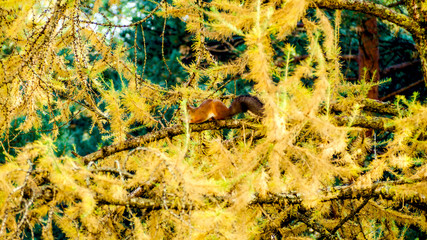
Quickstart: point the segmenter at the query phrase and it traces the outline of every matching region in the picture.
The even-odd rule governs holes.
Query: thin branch
[[[411,84],[396,91],[385,96],[380,98],[381,101],[389,99],[405,91],[418,85],[425,82],[423,81],[425,80],[420,80],[416,82]]]
[[[399,64],[393,65],[382,70],[380,74],[382,76],[387,75],[393,72],[395,72],[408,67],[416,65],[421,63],[422,62],[418,59],[413,61],[401,63]]]
[[[108,198],[107,198],[103,196],[99,195],[95,197],[95,198],[98,203],[102,205],[114,205],[125,206],[129,205],[131,207],[141,209],[155,210],[159,210],[162,209],[162,203],[160,200],[156,200],[144,198],[132,198],[127,201],[118,199]],[[171,205],[170,201],[167,203]]]
[[[387,5],[387,7],[391,7],[389,8],[394,7],[401,5],[405,4],[404,3],[404,0],[401,0],[394,3],[390,3],[392,4]]]
[[[333,187],[319,190],[326,195],[319,201],[326,202],[336,200],[358,199],[363,198],[386,199],[396,201],[404,200],[395,198],[395,194],[389,186],[394,186],[414,184],[423,182],[427,182],[427,177],[420,177],[418,178],[397,180],[395,181],[385,181],[374,183],[369,187],[364,188],[360,188],[350,185]],[[302,195],[295,192],[286,192],[288,193],[274,194],[270,194],[266,197],[260,197],[256,196],[253,201],[250,202],[249,205],[264,204],[281,204],[285,203],[290,204],[300,204],[302,201]],[[406,201],[404,202],[417,208],[427,212],[427,203],[422,195],[412,195],[410,201]]]
[[[346,60],[357,60],[358,56],[356,55],[343,55],[339,57],[341,58],[339,59]],[[301,56],[296,56],[294,57],[294,61],[298,62],[303,60],[309,57],[309,55],[299,55]],[[282,62],[281,60],[279,63]]]
[[[36,194],[33,193],[32,197],[26,202],[23,204],[25,205],[23,213],[21,219],[18,224],[17,228],[14,234],[16,238],[17,237],[18,237],[21,232],[22,229],[24,225],[24,223],[27,219],[28,214],[30,209],[30,206],[31,208],[34,201],[37,197]]]
[[[93,106],[92,106],[85,102],[81,102],[74,99],[73,98],[72,96],[67,96],[67,94],[65,91],[61,91],[52,89],[60,98],[64,98],[77,104],[92,112],[98,116],[99,118],[108,122],[110,122],[110,120],[108,116],[99,109]]]
[[[118,28],[127,28],[136,26],[143,23],[151,17],[152,17],[155,12],[159,9],[164,1],[161,1],[145,18],[139,21],[126,25],[117,25],[110,23],[99,23],[90,21],[82,20],[78,21],[81,23],[92,24],[99,26],[111,27]]]
[[[304,208],[302,207],[297,211],[296,216],[299,220],[317,232],[321,234],[324,238],[331,239],[337,239],[337,237],[332,234],[321,224],[316,221],[311,217],[308,216],[300,210]]]
[[[109,173],[113,173],[119,175],[121,175],[127,178],[131,178],[135,176],[134,175],[126,171],[121,170],[114,168],[108,168],[104,167],[102,168],[90,169],[91,172],[95,173],[102,172]]]
[[[369,196],[368,198],[364,198],[366,199],[355,209],[338,223],[331,232],[331,234],[333,234],[337,231],[348,221],[356,216],[369,201],[371,199]]]

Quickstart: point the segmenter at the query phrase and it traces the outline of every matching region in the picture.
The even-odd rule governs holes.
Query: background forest
[[[427,42],[427,5],[426,1],[310,0],[247,1],[225,0],[198,1],[185,0],[163,1],[73,0],[0,0],[0,138],[0,239],[427,239],[427,163],[426,108]],[[187,104],[198,105],[207,99],[220,99],[228,106],[234,97],[246,94],[257,96],[264,104],[264,118],[245,113],[232,119],[188,124]]]

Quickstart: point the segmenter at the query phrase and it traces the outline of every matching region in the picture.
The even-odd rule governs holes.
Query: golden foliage
[[[126,59],[126,48],[120,45],[114,48],[82,12],[80,2],[66,1],[3,1],[0,11],[11,13],[1,26],[0,42],[11,45],[12,53],[0,59],[0,133],[5,144],[17,136],[9,136],[9,129],[17,118],[26,119],[17,129],[24,132],[41,130],[42,117],[52,115],[53,131],[17,150],[17,154],[5,153],[7,160],[0,168],[0,237],[12,239],[24,236],[24,230],[42,226],[44,238],[53,238],[52,224],[56,225],[68,238],[117,239],[128,237],[139,239],[256,239],[281,237],[298,239],[334,235],[336,225],[345,237],[374,238],[374,231],[389,231],[390,236],[399,236],[401,228],[396,226],[415,226],[426,232],[425,208],[427,191],[424,185],[427,178],[426,151],[427,107],[417,102],[400,99],[407,109],[391,121],[395,130],[383,153],[371,157],[370,150],[381,144],[365,136],[365,131],[351,124],[358,115],[368,115],[361,105],[343,112],[350,120],[347,126],[338,126],[331,105],[339,100],[348,109],[365,97],[366,85],[343,83],[340,64],[339,33],[340,12],[336,13],[334,27],[322,11],[317,9],[315,18],[305,18],[309,0],[269,1],[216,0],[205,2],[175,0],[168,8],[167,14],[184,20],[190,33],[195,34],[193,47],[196,61],[188,66],[182,64],[192,79],[188,84],[165,89],[139,77],[133,62]],[[177,112],[171,122],[186,125],[186,132],[172,138],[166,135],[144,145],[108,156],[86,166],[79,158],[61,154],[55,147],[59,125],[84,113],[114,146],[123,146],[133,139],[128,134],[136,124],[157,128],[164,124],[155,111],[178,106],[187,100],[201,99],[220,95],[214,88],[231,76],[242,76],[254,83],[254,92],[265,104],[265,116],[257,130],[243,128],[230,130],[226,137],[222,130],[190,132],[190,127]],[[242,37],[246,48],[234,61],[223,63],[212,57],[206,46],[206,39],[225,41],[234,36]],[[302,19],[307,36],[309,57],[298,64],[292,63],[292,55],[295,51],[291,45],[275,48],[276,42],[284,42]],[[107,69],[114,69],[123,80],[120,90],[100,76]],[[285,70],[275,64],[279,50],[287,57]],[[199,82],[205,76],[207,80],[208,89],[199,88]],[[393,173],[397,180],[383,179],[386,173]],[[302,78],[313,81],[312,87],[302,84]],[[94,2],[94,13],[98,12],[101,1]],[[352,218],[340,225],[340,221],[348,216]],[[65,55],[73,56],[71,61]]]

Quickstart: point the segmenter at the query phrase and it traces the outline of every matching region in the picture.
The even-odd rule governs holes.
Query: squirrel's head
[[[192,106],[187,103],[187,110],[189,121],[191,124],[193,120],[194,115],[193,117],[193,114],[196,108]]]

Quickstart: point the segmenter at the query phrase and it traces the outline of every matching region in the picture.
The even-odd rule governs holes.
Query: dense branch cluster
[[[78,1],[52,1],[44,3],[23,2],[20,6],[0,6],[1,42],[9,46],[11,50],[0,58],[0,127],[5,160],[0,166],[0,238],[11,239],[39,236],[53,240],[59,232],[69,238],[120,239],[127,237],[138,239],[269,239],[293,237],[369,239],[380,236],[395,238],[403,236],[408,227],[427,233],[426,145],[427,107],[415,100],[400,99],[393,104],[364,99],[370,84],[352,84],[342,81],[339,44],[340,11],[335,12],[334,26],[322,10],[316,9],[313,17],[306,17],[308,7],[320,7],[355,10],[375,15],[405,28],[419,40],[421,52],[424,31],[421,17],[415,22],[408,16],[381,5],[359,0],[317,1],[237,1],[216,0],[205,2],[177,0],[170,4],[163,0],[139,21],[129,24],[112,24],[102,12],[105,22],[100,24],[94,20],[102,1],[96,1],[89,7]],[[127,59],[127,48],[119,44],[114,37],[117,28],[137,27],[153,17],[179,18],[186,22],[188,31],[194,38],[194,62],[188,65],[181,63],[188,73],[188,79],[175,86],[160,86],[142,77],[135,63]],[[265,117],[257,119],[211,121],[199,124],[189,124],[185,106],[187,101],[221,96],[224,86],[235,78],[245,78],[253,84],[254,92],[265,104]],[[73,119],[85,117],[91,122],[90,135],[94,129],[99,130],[104,140],[97,150],[85,155],[74,152],[61,153],[57,147],[59,129]],[[208,39],[224,42],[235,36],[242,38],[246,47],[230,61],[222,62],[212,56],[207,45]],[[285,42],[301,20],[304,24],[309,52],[307,57],[296,63],[291,62],[293,47]],[[26,142],[21,148],[11,148],[14,139],[31,131],[44,132],[38,140]],[[120,77],[122,85],[117,86],[102,77],[106,71],[112,71]],[[149,129],[148,133],[136,137],[131,134],[137,124]],[[284,65],[279,67],[273,63],[279,54],[286,57]],[[44,121],[50,124],[50,130],[42,129]],[[10,131],[16,122],[18,132]],[[136,43],[130,49],[140,49]],[[425,53],[420,53],[423,65]],[[171,110],[173,117],[165,117]]]

